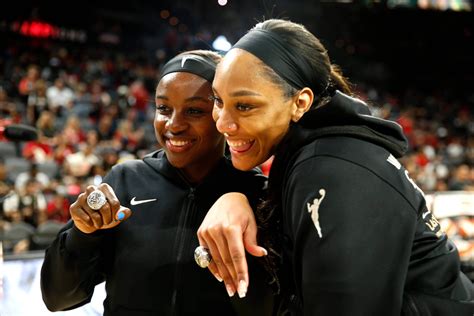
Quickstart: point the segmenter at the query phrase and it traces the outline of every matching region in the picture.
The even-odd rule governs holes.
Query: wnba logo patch
[[[321,227],[319,221],[319,207],[322,202],[324,198],[326,193],[325,189],[320,189],[319,191],[320,197],[314,199],[312,204],[308,203],[307,204],[308,211],[311,215],[311,218],[314,224],[320,238],[322,238],[322,234]]]

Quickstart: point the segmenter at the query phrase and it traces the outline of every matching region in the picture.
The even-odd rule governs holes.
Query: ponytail
[[[352,85],[343,75],[341,70],[339,66],[334,64],[331,64],[330,73],[330,79],[331,83],[329,84],[333,85],[333,89],[338,90],[344,93],[344,94],[353,95],[352,86]]]

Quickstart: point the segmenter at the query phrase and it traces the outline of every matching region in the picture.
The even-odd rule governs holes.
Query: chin
[[[235,168],[242,171],[247,171],[252,169],[258,165],[253,165],[252,163],[248,162],[243,162],[243,161],[232,158],[232,163],[234,167]]]

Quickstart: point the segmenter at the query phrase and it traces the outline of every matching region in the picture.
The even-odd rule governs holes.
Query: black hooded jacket
[[[457,250],[440,229],[439,223],[427,208],[423,194],[396,158],[402,156],[407,148],[407,142],[398,124],[371,116],[365,103],[337,91],[329,103],[305,114],[302,120],[290,128],[290,132],[277,150],[270,175],[270,190],[277,198],[281,209],[284,237],[284,265],[291,276],[290,289],[286,291],[296,314],[324,316],[344,315],[357,316],[423,315],[442,316],[472,316],[474,312],[473,286],[460,271],[460,262]]]
[[[67,310],[89,303],[96,284],[105,281],[107,295],[104,305],[104,315],[125,316],[166,315],[267,315],[271,302],[268,298],[264,278],[255,262],[249,262],[252,277],[246,298],[229,298],[223,283],[219,283],[207,269],[202,269],[194,262],[193,253],[198,244],[196,232],[208,210],[217,199],[226,192],[237,191],[256,197],[264,185],[266,179],[256,172],[242,172],[234,169],[229,161],[223,158],[215,169],[197,186],[192,186],[185,180],[177,169],[170,165],[163,151],[159,151],[142,159],[116,165],[103,181],[111,185],[122,205],[132,210],[132,216],[113,229],[99,231],[88,235],[81,232],[70,222],[65,226],[51,246],[47,249],[41,275],[43,299],[50,310]]]

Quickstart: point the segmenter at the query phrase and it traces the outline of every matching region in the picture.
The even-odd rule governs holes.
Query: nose
[[[216,127],[218,131],[222,134],[227,135],[225,136],[234,134],[237,130],[238,128],[237,123],[235,119],[232,114],[228,110],[223,107],[216,110],[215,111],[215,115],[214,115],[216,123]]]
[[[165,128],[174,134],[178,134],[183,131],[187,129],[188,125],[186,121],[183,117],[183,115],[175,111],[166,123]]]

